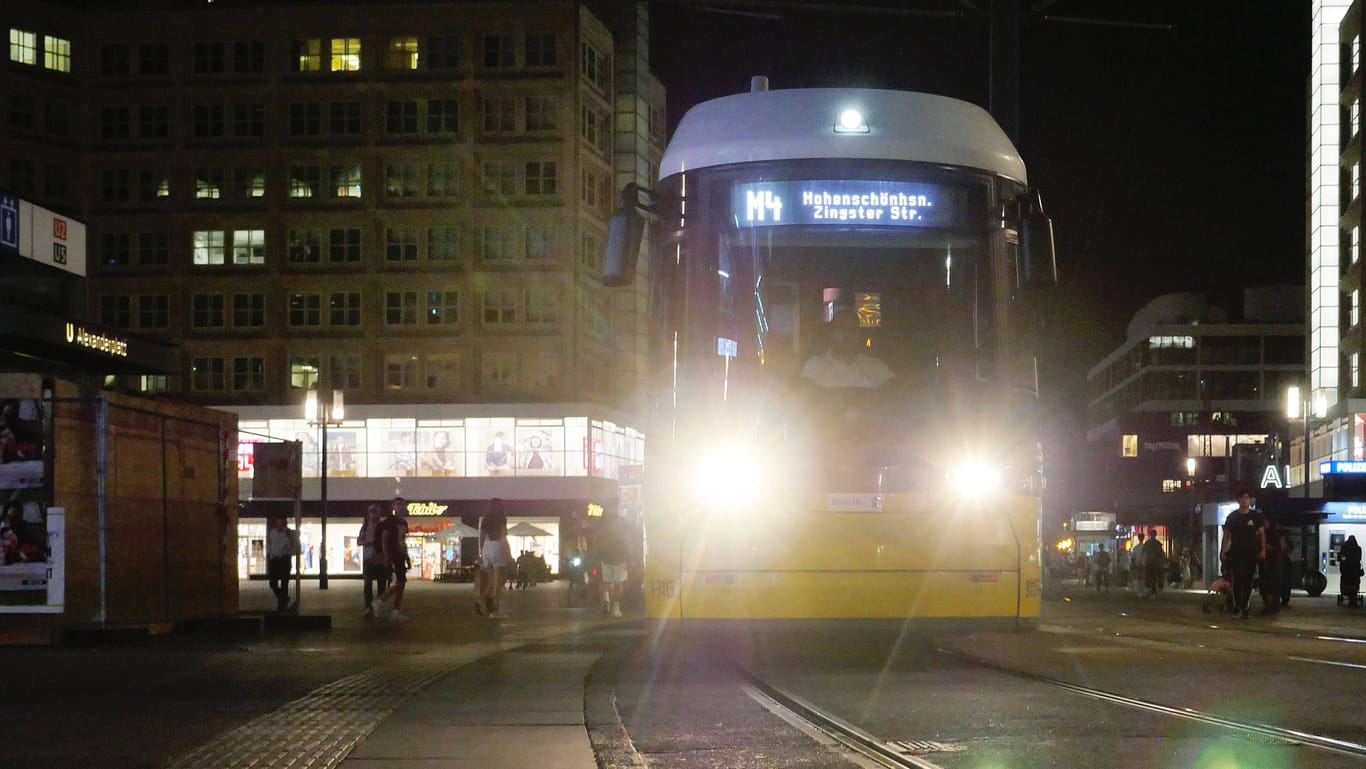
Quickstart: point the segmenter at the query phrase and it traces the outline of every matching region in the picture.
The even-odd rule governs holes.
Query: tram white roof
[[[1026,184],[1026,168],[1015,147],[988,112],[967,102],[937,95],[892,90],[823,88],[757,91],[713,99],[689,109],[680,122],[662,160],[659,173],[661,179],[690,170],[738,163],[796,159],[848,158],[905,160],[982,169]],[[840,114],[849,108],[860,110],[868,126],[867,133],[838,133],[833,129]]]

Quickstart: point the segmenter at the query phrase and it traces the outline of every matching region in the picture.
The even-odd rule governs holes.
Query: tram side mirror
[[[603,285],[610,287],[620,287],[634,285],[638,257],[642,242],[644,229],[644,219],[634,207],[619,209],[609,218],[607,243],[602,276]]]
[[[645,222],[640,210],[639,196],[640,188],[634,184],[628,184],[623,190],[619,208],[609,219],[607,240],[602,277],[603,284],[608,287],[621,287],[634,285],[638,258],[643,238]]]
[[[1057,284],[1057,273],[1053,231],[1051,219],[1045,214],[1039,191],[1031,189],[1018,198],[1018,208],[1020,240],[1017,275],[1022,286],[1033,287],[1051,286]]]

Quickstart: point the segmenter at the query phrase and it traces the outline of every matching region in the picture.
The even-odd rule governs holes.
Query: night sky
[[[1083,505],[1078,452],[1084,431],[1085,371],[1121,342],[1132,314],[1155,296],[1174,291],[1203,291],[1238,319],[1244,286],[1304,283],[1306,123],[1310,4],[1303,0],[1130,0],[1033,2],[1025,6],[1046,6],[1043,14],[1026,14],[1021,36],[1020,151],[1054,221],[1061,283],[1049,321],[1059,346],[1042,352],[1044,398],[1053,414],[1049,456],[1055,490]],[[956,97],[988,107],[989,37],[987,21],[967,10],[990,2],[860,0],[810,9],[811,3],[652,2],[651,6],[651,67],[667,88],[671,128],[690,106],[707,99],[747,90],[750,75],[768,75],[771,88],[853,86],[923,91]],[[871,12],[876,7],[965,13],[961,18]]]

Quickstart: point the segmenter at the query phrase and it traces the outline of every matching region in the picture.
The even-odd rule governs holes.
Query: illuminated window
[[[255,168],[240,168],[233,171],[233,198],[240,200],[246,200],[262,198],[265,196],[265,173],[263,169]]]
[[[1173,493],[1181,490],[1183,486],[1183,482],[1178,480],[1164,479],[1162,482],[1162,491],[1165,493]]]
[[[220,168],[198,169],[194,172],[195,180],[195,198],[202,200],[208,199],[213,200],[221,199],[224,182],[224,170]]]
[[[1356,326],[1360,321],[1360,289],[1353,289],[1349,297],[1348,302],[1349,326]]]
[[[291,356],[290,361],[290,382],[292,388],[301,389],[313,389],[318,381],[321,368],[321,360],[317,357],[311,357]]]
[[[418,379],[418,360],[417,356],[406,354],[393,354],[385,356],[385,387],[392,390],[406,389],[416,386]]]
[[[611,64],[607,57],[590,44],[585,42],[581,46],[581,75],[605,95],[610,89]]]
[[[385,193],[387,197],[416,197],[418,193],[420,172],[418,164],[398,164],[385,166]]]
[[[142,375],[140,378],[138,388],[140,392],[147,393],[165,393],[169,391],[169,377],[166,375]]]
[[[169,176],[164,171],[148,170],[142,170],[139,176],[139,200],[146,202],[153,202],[170,198]]]
[[[225,250],[226,246],[225,231],[194,231],[193,236],[193,265],[223,265],[225,261]]]
[[[17,29],[11,27],[9,31],[10,55],[10,61],[28,65],[37,65],[37,50],[36,33]]]
[[[290,189],[289,194],[290,198],[314,198],[320,195],[320,170],[316,167],[304,167],[294,166],[289,169],[290,181]]]
[[[362,193],[361,176],[361,167],[357,164],[350,164],[341,166],[333,166],[331,170],[331,188],[335,197],[350,198],[360,198]]]
[[[385,56],[385,66],[387,70],[402,71],[413,71],[419,69],[419,38],[412,36],[390,38]]]
[[[264,230],[254,229],[250,230],[233,230],[233,264],[242,265],[259,265],[265,263],[265,241]]]
[[[1128,458],[1138,457],[1138,436],[1135,434],[1126,434],[1122,436],[1122,456]]]
[[[330,41],[330,72],[352,72],[361,70],[361,38],[335,38]]]
[[[1359,362],[1360,354],[1355,352],[1350,355],[1349,361],[1350,377],[1350,383],[1352,388],[1358,388],[1360,384],[1359,378],[1360,372]]]
[[[1360,236],[1360,229],[1359,225],[1353,225],[1350,231],[1349,258],[1349,264],[1356,264],[1360,259],[1360,251],[1361,247]]]
[[[44,35],[44,68],[51,70],[67,73],[71,71],[71,42],[65,39]]]
[[[293,72],[317,72],[321,71],[322,53],[322,41],[318,39],[295,40],[291,46],[291,66]]]

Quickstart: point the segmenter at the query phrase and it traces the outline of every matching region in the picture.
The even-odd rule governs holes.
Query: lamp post
[[[1304,440],[1302,445],[1304,474],[1303,478],[1304,484],[1303,496],[1307,499],[1310,495],[1310,469],[1311,465],[1310,444],[1311,435],[1310,414],[1311,404],[1315,418],[1322,418],[1326,411],[1326,404],[1322,395],[1315,395],[1312,402],[1304,398],[1300,386],[1290,386],[1286,392],[1286,400],[1285,405],[1287,420],[1302,419]],[[1287,455],[1287,468],[1289,459]]]
[[[321,431],[320,450],[320,516],[321,542],[319,562],[319,590],[328,590],[327,551],[327,530],[328,508],[327,486],[328,482],[328,427],[342,424],[344,413],[343,395],[341,390],[333,390],[330,402],[320,404],[317,390],[308,390],[304,404],[305,416],[311,426],[320,427]]]

